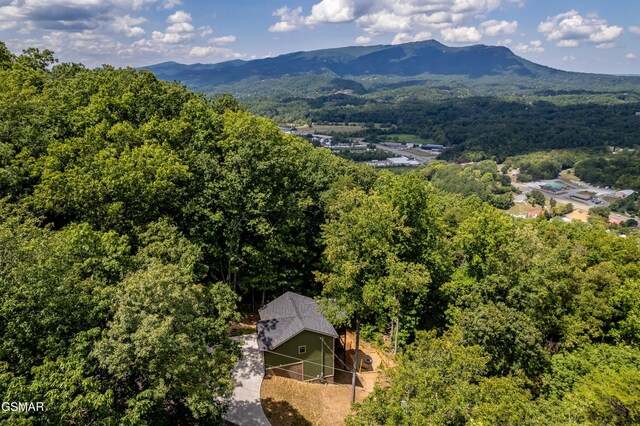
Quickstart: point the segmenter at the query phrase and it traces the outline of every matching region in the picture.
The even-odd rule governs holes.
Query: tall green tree
[[[374,191],[369,194],[357,188],[348,188],[338,193],[334,202],[329,207],[329,220],[323,228],[324,256],[327,272],[318,274],[318,279],[323,285],[323,295],[328,301],[327,308],[333,312],[334,318],[354,321],[356,330],[356,347],[354,361],[352,387],[352,401],[355,397],[355,384],[358,359],[360,323],[376,314],[385,316],[390,314],[393,319],[398,317],[402,296],[423,290],[430,281],[429,274],[422,264],[403,261],[400,257],[400,239],[411,231],[403,222],[403,219],[387,198]]]

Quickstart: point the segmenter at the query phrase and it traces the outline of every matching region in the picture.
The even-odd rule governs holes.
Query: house
[[[397,157],[387,158],[387,161],[393,166],[416,166],[420,164],[419,162],[415,160],[411,160],[405,156],[399,156],[401,157]]]
[[[424,150],[440,150],[444,148],[444,145],[438,144],[424,144],[420,145],[420,148]]]
[[[615,192],[614,196],[618,198],[625,198],[630,196],[633,195],[635,191],[629,189],[627,190],[622,190]]]
[[[536,217],[540,215],[544,215],[545,214],[545,210],[535,210],[527,212],[526,213],[527,217]]]
[[[540,188],[547,191],[552,192],[559,192],[564,190],[567,189],[567,185],[563,183],[555,181],[554,182],[550,182],[543,184]]]
[[[593,199],[594,194],[586,191],[581,191],[570,195],[570,198],[573,198],[582,201],[589,201]]]
[[[283,376],[305,381],[333,381],[334,365],[335,339],[339,337],[334,328],[323,315],[318,305],[313,299],[289,291],[258,310],[261,320],[257,323],[258,345],[263,354],[265,374]]]

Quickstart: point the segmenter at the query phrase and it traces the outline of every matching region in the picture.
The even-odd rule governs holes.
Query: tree
[[[482,424],[536,424],[531,417],[535,410],[530,393],[525,390],[522,381],[511,377],[497,378],[483,378],[489,358],[479,346],[464,346],[457,330],[453,330],[437,338],[434,333],[419,332],[416,339],[399,358],[398,365],[384,373],[384,380],[389,386],[377,385],[372,393],[361,403],[355,405],[355,412],[347,418],[347,425],[396,424],[465,424],[471,422]]]
[[[6,69],[10,67],[12,62],[14,62],[16,58],[15,55],[10,52],[7,48],[5,43],[1,41],[0,42],[0,69]]]
[[[564,205],[562,212],[562,214],[568,214],[573,212],[574,211],[574,207],[572,203],[568,203]]]
[[[529,378],[534,378],[548,365],[548,355],[543,346],[543,336],[530,318],[526,315],[501,303],[497,304],[490,303],[477,308],[464,311],[457,321],[466,344],[477,345],[492,357],[488,365],[490,373],[500,375],[517,374],[522,370]]]
[[[318,279],[323,285],[323,295],[328,302],[327,306],[334,318],[355,321],[356,335],[356,350],[354,360],[352,384],[352,403],[355,399],[355,384],[358,359],[360,323],[375,314],[398,316],[402,295],[420,291],[430,281],[428,273],[422,265],[410,262],[405,262],[399,258],[399,240],[411,231],[403,223],[402,218],[387,198],[375,192],[368,194],[362,190],[353,188],[341,191],[329,208],[329,220],[323,227],[324,256],[327,272],[318,274]]]
[[[593,207],[589,209],[589,216],[592,217],[600,217],[608,220],[610,213],[611,213],[609,208],[608,207],[600,206],[596,206],[598,207]]]
[[[170,424],[186,421],[218,422],[224,411],[224,398],[230,395],[233,385],[230,374],[237,357],[226,331],[228,321],[238,319],[235,310],[236,295],[225,285],[220,283],[205,286],[198,283],[197,267],[201,256],[199,249],[183,237],[175,227],[165,220],[150,225],[140,238],[144,245],[135,258],[140,268],[126,277],[119,286],[114,317],[91,353],[100,361],[100,366],[112,376],[117,390],[116,405],[126,407],[123,420],[134,423]]]
[[[236,360],[225,330],[229,318],[224,314],[230,310],[228,288],[223,285],[205,287],[192,282],[190,277],[173,265],[154,261],[145,269],[130,275],[123,282],[118,296],[115,315],[102,340],[97,343],[93,352],[100,364],[114,379],[119,390],[116,403],[126,407],[123,420],[134,423],[171,424],[188,418],[211,422],[217,421],[224,412],[223,398],[229,396],[233,388],[230,372]]]
[[[545,205],[545,198],[543,193],[539,190],[534,189],[527,194],[528,201],[533,205],[531,206],[539,205],[542,207],[546,206]]]

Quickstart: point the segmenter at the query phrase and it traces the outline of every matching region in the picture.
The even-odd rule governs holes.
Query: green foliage
[[[114,317],[102,340],[96,343],[93,354],[114,379],[119,390],[117,405],[126,406],[123,421],[133,423],[171,424],[190,418],[212,422],[219,418],[223,410],[223,403],[217,398],[229,395],[233,388],[233,383],[229,378],[229,371],[237,359],[229,354],[230,343],[226,334],[227,316],[220,314],[228,311],[230,307],[218,305],[228,301],[231,290],[223,285],[204,287],[193,282],[191,277],[175,265],[152,261],[145,268],[130,275],[123,281],[117,298]]]
[[[420,333],[415,341],[400,358],[397,366],[386,374],[389,387],[378,387],[362,403],[355,405],[355,413],[348,417],[347,425],[372,425],[459,424],[469,423],[480,424],[534,424],[531,420],[532,403],[531,396],[522,386],[521,381],[512,377],[483,379],[489,358],[479,346],[464,346],[459,335],[455,331],[438,338],[432,333]]]
[[[607,220],[608,220],[610,214],[610,210],[608,207],[598,206],[597,207],[593,207],[589,209],[589,216],[595,216],[603,218]]]
[[[507,209],[513,205],[513,199],[512,194],[515,190],[510,181],[509,177],[499,172],[494,161],[484,161],[465,167],[455,164],[447,163],[440,161],[431,161],[422,171],[425,177],[430,180],[435,187],[447,192],[458,193],[465,196],[476,195],[482,200],[500,209]]]
[[[555,179],[561,171],[573,167],[578,161],[591,155],[602,155],[602,153],[591,153],[585,150],[552,150],[550,151],[543,151],[511,157],[505,158],[505,165],[511,168],[519,168],[520,172],[517,177],[519,181],[524,182],[546,179]]]
[[[48,415],[0,413],[1,421],[14,424],[218,424],[233,385],[229,372],[239,354],[225,332],[229,320],[238,320],[237,301],[258,291],[269,297],[290,289],[325,298],[325,305],[340,323],[355,319],[375,336],[391,329],[400,353],[397,367],[388,370],[388,386],[379,386],[348,421],[354,424],[638,424],[638,378],[640,246],[636,232],[621,238],[594,224],[517,220],[494,208],[510,206],[513,187],[493,161],[482,161],[465,168],[436,161],[420,172],[397,175],[345,161],[298,138],[281,133],[273,122],[253,116],[229,95],[208,101],[176,84],[160,82],[149,72],[107,67],[91,71],[78,64],[55,64],[50,52],[31,49],[17,57],[0,45],[0,324],[0,393],[5,401],[45,401]],[[462,97],[453,104],[408,96],[415,88],[395,88],[387,99],[342,93],[310,102],[333,118],[360,105],[367,122],[389,118],[383,128],[369,125],[365,132],[424,134],[445,143],[463,144],[447,155],[483,158],[485,147],[515,141],[495,155],[531,149],[529,137],[552,144],[585,137],[584,145],[600,143],[624,126],[627,138],[634,138],[634,126],[626,121],[627,101],[608,107],[600,105],[564,106]],[[543,173],[587,159],[571,153],[508,160]],[[550,124],[579,117],[560,134],[543,137],[554,128],[529,120],[534,113]],[[574,127],[592,122],[594,110],[609,130],[573,134]],[[623,207],[632,212],[637,200],[631,196]],[[402,93],[405,100],[391,106],[394,93]],[[518,131],[503,125],[516,119]]]
[[[421,264],[403,260],[401,250],[401,242],[412,231],[403,222],[399,212],[389,198],[376,191],[369,194],[359,189],[346,189],[338,194],[329,208],[329,221],[323,228],[323,236],[326,247],[324,254],[330,273],[318,275],[318,279],[323,283],[323,292],[347,319],[355,318],[364,319],[373,315],[389,315],[395,318],[400,312],[402,300],[405,294],[424,292],[430,280],[429,274]]]
[[[622,150],[606,155],[596,156],[582,160],[575,165],[575,174],[581,179],[594,185],[614,187],[621,189],[632,189],[640,192],[640,176],[638,172],[640,168],[640,152],[637,150]]]
[[[544,207],[546,203],[546,200],[544,194],[539,190],[533,189],[527,196],[528,201],[532,204],[532,206],[538,205],[542,207]]]

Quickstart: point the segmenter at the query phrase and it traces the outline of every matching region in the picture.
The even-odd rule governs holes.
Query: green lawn
[[[434,155],[424,150],[417,148],[410,148],[405,150],[405,152],[412,154],[416,156],[425,157],[435,157]]]

